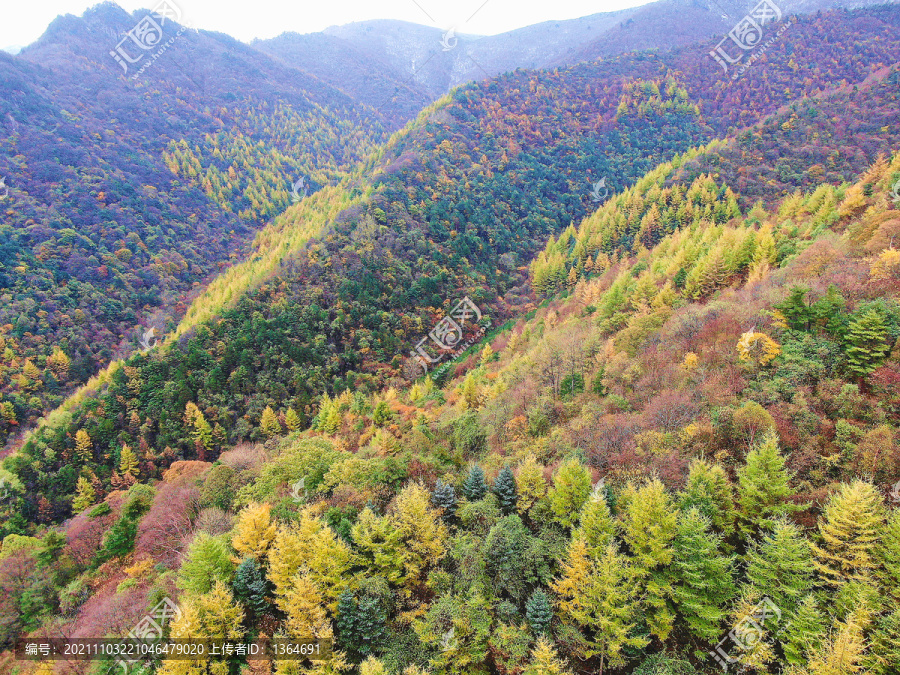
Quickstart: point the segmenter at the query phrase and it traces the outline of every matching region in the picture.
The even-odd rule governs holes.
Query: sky
[[[224,32],[247,43],[255,38],[270,38],[287,31],[302,33],[317,32],[329,26],[371,19],[398,19],[445,29],[456,27],[456,33],[490,35],[549,20],[567,19],[644,4],[650,0],[324,0],[305,0],[297,3],[286,0],[169,0],[180,8],[185,23],[195,28]],[[26,46],[39,37],[54,18],[61,14],[81,15],[85,9],[98,4],[98,0],[22,0],[9,3],[0,26],[0,47]],[[127,11],[152,8],[160,0],[118,0],[117,4]]]

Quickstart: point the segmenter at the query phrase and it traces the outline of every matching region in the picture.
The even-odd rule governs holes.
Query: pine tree
[[[844,338],[844,351],[847,363],[846,368],[854,376],[861,379],[872,373],[884,360],[890,348],[887,341],[887,330],[884,319],[881,313],[875,309],[871,309],[861,316],[851,320],[846,334]]]
[[[826,616],[819,610],[815,597],[811,594],[803,597],[796,606],[796,610],[787,618],[787,623],[780,639],[782,644],[785,657],[789,664],[800,665],[808,662],[809,654],[813,653],[819,649],[826,634]]]
[[[86,463],[90,462],[93,458],[93,446],[92,441],[86,430],[80,428],[76,433],[75,439],[76,443],[76,453],[83,462]]]
[[[816,559],[816,564],[824,582],[832,586],[839,586],[851,580],[866,582],[870,581],[877,565],[876,546],[883,533],[884,519],[879,492],[869,483],[857,480],[849,484],[842,484],[838,492],[831,497],[818,523],[821,545],[811,543]]]
[[[239,513],[235,527],[231,546],[243,557],[250,556],[259,561],[264,557],[275,536],[276,530],[276,524],[271,521],[271,505],[251,503]]]
[[[363,594],[359,597],[352,591],[348,589],[340,595],[337,607],[336,626],[338,633],[338,643],[348,652],[360,658],[364,658],[376,651],[387,635],[387,614],[379,599]]]
[[[542,635],[547,633],[553,616],[552,610],[548,596],[542,589],[538,588],[532,594],[526,603],[526,619],[534,635]]]
[[[509,466],[505,466],[498,474],[493,485],[493,492],[497,498],[502,512],[507,515],[515,511],[517,502],[517,491],[515,479]]]
[[[72,506],[74,512],[79,513],[83,511],[94,503],[96,498],[96,493],[90,481],[85,476],[79,476],[76,486],[76,494],[73,499]]]
[[[773,529],[747,551],[745,559],[747,567],[746,574],[748,584],[761,596],[768,596],[786,615],[794,612],[802,598],[812,590],[816,569],[809,544],[799,528],[786,520],[780,519],[775,521]]]
[[[591,491],[591,475],[578,459],[571,457],[561,464],[554,477],[554,484],[549,496],[551,510],[554,515],[554,519],[565,527],[571,527],[575,525],[579,514]]]
[[[266,612],[270,608],[266,599],[270,588],[262,570],[259,566],[256,559],[252,557],[247,557],[238,565],[232,587],[235,597],[258,616]]]
[[[652,479],[639,488],[630,483],[622,495],[623,506],[622,515],[623,538],[633,554],[632,565],[633,580],[637,585],[645,612],[646,621],[651,632],[664,641],[671,630],[675,616],[669,603],[672,593],[671,564],[673,557],[673,543],[677,530],[677,514],[670,498],[659,479]]]
[[[789,485],[792,475],[786,467],[785,458],[779,453],[777,436],[774,431],[769,431],[757,446],[751,449],[747,456],[745,466],[738,469],[738,490],[741,509],[741,529],[747,536],[763,528],[771,529],[774,525],[775,519],[803,508],[787,501],[795,493]]]
[[[586,542],[590,557],[594,560],[598,559],[604,552],[616,533],[616,525],[609,508],[602,487],[602,483],[599,484],[593,489],[589,498],[582,508],[579,518],[579,525],[573,532],[573,537],[581,538]]]
[[[431,497],[431,502],[434,507],[438,509],[442,509],[442,517],[444,521],[449,523],[453,518],[455,514],[457,503],[457,499],[454,487],[448,483],[445,484],[441,479],[438,479]]]
[[[481,500],[487,493],[487,487],[483,470],[477,465],[473,465],[468,476],[463,484],[463,493],[467,500],[472,502]]]
[[[543,466],[539,464],[534,454],[529,453],[519,467],[518,474],[516,478],[517,490],[519,496],[517,508],[520,514],[524,515],[546,495],[547,487],[543,472]]]
[[[735,516],[734,503],[734,490],[724,469],[719,465],[714,465],[700,459],[695,459],[690,464],[687,482],[684,490],[679,496],[679,506],[683,511],[696,506],[702,515],[710,519],[714,529],[727,537],[732,534]]]
[[[869,653],[866,659],[866,664],[871,672],[875,675],[895,675],[897,667],[900,662],[900,608],[879,618],[871,635]]]
[[[119,470],[121,474],[136,477],[138,474],[138,465],[137,458],[133,450],[127,444],[123,446],[120,455],[120,459]]]
[[[218,581],[230,582],[234,570],[228,548],[220,537],[214,537],[204,532],[197,535],[188,548],[184,561],[179,571],[178,584],[182,590],[198,595],[210,592]]]
[[[531,653],[531,661],[525,669],[522,675],[572,675],[571,671],[566,668],[565,664],[559,657],[551,640],[541,636],[537,641]]]
[[[299,416],[293,407],[289,407],[285,415],[285,423],[290,431],[297,431],[300,427],[301,421]]]
[[[678,531],[673,544],[673,565],[675,584],[673,591],[674,601],[680,615],[690,631],[697,639],[708,642],[714,641],[721,631],[721,625],[726,615],[726,604],[735,593],[730,560],[719,553],[720,542],[717,536],[709,532],[710,522],[693,508],[680,514],[678,520]]]
[[[270,406],[267,406],[263,411],[260,422],[260,430],[268,437],[272,437],[278,435],[282,432],[281,426],[276,414]]]

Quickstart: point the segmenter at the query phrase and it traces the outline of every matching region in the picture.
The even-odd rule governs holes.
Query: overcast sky
[[[445,29],[456,25],[456,32],[489,35],[544,21],[573,18],[644,4],[649,0],[305,0],[294,2],[287,0],[168,0],[178,5],[186,22],[196,28],[220,31],[247,42],[255,38],[270,38],[287,31],[303,33],[319,31],[329,26],[363,20],[387,18],[404,20]],[[98,4],[97,0],[16,0],[7,4],[0,26],[0,47],[24,46],[36,40],[56,16],[62,14],[80,15],[89,7]],[[153,7],[159,0],[120,0],[116,3],[129,12]]]

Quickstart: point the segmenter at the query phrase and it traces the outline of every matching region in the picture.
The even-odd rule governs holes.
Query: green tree
[[[851,374],[861,380],[873,372],[885,360],[890,348],[887,341],[888,333],[883,315],[876,309],[871,309],[851,320],[844,339],[844,352],[846,360],[846,368]]]
[[[289,407],[285,415],[285,423],[289,430],[293,432],[298,430],[301,425],[301,421],[299,416],[293,407]]]
[[[787,501],[794,495],[794,491],[790,486],[792,475],[786,467],[785,459],[779,451],[777,435],[771,430],[747,455],[745,466],[738,469],[738,498],[741,509],[741,529],[747,536],[763,528],[772,529],[776,519],[804,508]]]
[[[349,589],[343,591],[338,600],[336,621],[338,645],[358,659],[362,659],[377,651],[387,635],[387,612],[380,598],[365,594],[358,594]]]
[[[839,586],[849,581],[870,582],[877,565],[876,546],[884,532],[884,517],[881,496],[872,484],[858,480],[842,484],[838,492],[834,494],[826,505],[818,524],[820,543],[810,543],[816,558],[816,565],[824,582],[832,586]]]
[[[237,567],[232,587],[235,597],[240,601],[257,616],[266,612],[269,608],[267,597],[270,592],[271,587],[266,578],[256,559],[252,557],[246,557]]]
[[[138,463],[137,458],[133,450],[127,444],[123,446],[120,455],[120,460],[119,471],[124,475],[128,475],[132,477],[136,477],[138,473]]]
[[[789,615],[785,615],[787,622],[781,640],[785,657],[789,664],[800,665],[808,662],[809,654],[818,650],[822,643],[826,634],[827,623],[825,615],[819,610],[816,599],[811,593],[801,599],[796,605],[796,609]]]
[[[536,635],[541,635],[547,633],[553,616],[550,601],[547,595],[542,589],[538,588],[531,595],[526,603],[526,619],[532,631]]]
[[[612,516],[602,488],[602,483],[598,483],[591,493],[589,498],[582,508],[579,518],[579,525],[573,532],[573,536],[583,539],[587,545],[589,554],[594,560],[603,554],[616,533],[616,524]]]
[[[450,522],[453,518],[455,514],[457,505],[457,499],[454,487],[450,483],[445,483],[440,479],[438,479],[431,497],[431,502],[434,507],[442,510],[442,517],[445,522]]]
[[[746,576],[748,585],[758,591],[758,596],[767,596],[786,614],[792,613],[797,607],[800,600],[812,590],[816,569],[809,544],[802,532],[797,526],[783,519],[778,519],[775,523],[771,531],[766,532],[762,540],[754,544],[746,553]]]
[[[718,537],[709,531],[710,523],[697,509],[693,508],[678,516],[678,530],[673,543],[674,554],[672,563],[675,580],[673,596],[679,615],[693,636],[704,642],[714,641],[721,631],[721,626],[726,614],[726,605],[735,592],[730,559],[720,554],[720,542]]]
[[[679,495],[679,507],[683,510],[697,508],[703,516],[709,518],[714,529],[727,537],[733,533],[735,515],[734,504],[734,489],[724,469],[719,464],[712,464],[701,459],[694,459],[690,464],[688,477],[685,488]]]
[[[554,477],[554,484],[549,495],[549,501],[551,510],[554,515],[554,519],[565,527],[573,527],[577,521],[580,512],[591,492],[591,475],[576,457],[570,457],[561,464]]]
[[[481,500],[487,493],[487,486],[483,470],[477,465],[473,465],[463,485],[462,490],[465,497],[471,502]]]
[[[670,602],[673,590],[671,565],[674,553],[673,543],[677,530],[677,513],[665,488],[658,479],[652,479],[639,488],[630,483],[622,495],[622,520],[623,538],[632,553],[632,575],[645,611],[645,617],[650,631],[664,641],[673,627],[674,615]]]
[[[503,513],[507,515],[515,511],[517,502],[517,490],[515,478],[509,466],[504,466],[498,474],[493,485],[493,492],[496,496],[500,507]]]
[[[209,593],[218,581],[230,583],[234,569],[231,560],[231,555],[228,547],[221,537],[217,537],[201,532],[193,540],[187,550],[184,561],[179,571],[178,582],[179,587],[186,592],[196,594],[202,594]]]
[[[75,513],[79,513],[83,511],[94,503],[96,498],[96,493],[90,481],[84,476],[80,476],[77,481],[76,488],[76,494],[73,498],[72,504],[72,508]]]

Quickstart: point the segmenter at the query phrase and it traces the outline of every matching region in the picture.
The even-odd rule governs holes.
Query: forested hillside
[[[228,70],[208,75],[203,89],[178,84],[177,56],[159,60],[136,84],[124,78],[116,62],[102,50],[111,27],[135,21],[121,10],[102,6],[82,19],[59,20],[40,41],[15,58],[1,53],[3,91],[15,92],[0,102],[0,177],[4,178],[3,222],[0,226],[0,418],[0,446],[64,400],[65,396],[113,360],[131,352],[151,327],[156,338],[176,326],[199,286],[248,253],[256,231],[293,201],[296,181],[304,179],[298,197],[333,182],[371,153],[384,136],[379,124],[359,116],[355,102],[256,53],[257,64],[232,62]],[[219,38],[189,32],[179,37],[173,49],[202,45],[208,53],[231,48]],[[270,81],[262,81],[253,74],[262,65],[270,66]],[[60,50],[75,52],[70,60],[59,59]]]
[[[166,119],[160,134],[110,134],[97,111],[72,112],[40,87],[24,90],[62,122],[19,128],[58,152],[66,135],[77,133],[91,153],[58,169],[60,182],[32,180],[31,190],[68,191],[83,202],[40,200],[13,183],[6,242],[33,231],[43,248],[14,248],[18,266],[47,271],[2,290],[24,319],[0,328],[5,372],[0,428],[8,436],[45,404],[60,402],[0,467],[0,648],[24,634],[79,637],[122,636],[165,596],[182,610],[167,629],[172,637],[317,637],[334,648],[323,661],[249,662],[237,656],[159,662],[153,672],[179,674],[544,675],[715,673],[726,667],[776,675],[893,674],[900,659],[900,49],[897,7],[801,16],[744,76],[733,80],[707,56],[711,45],[626,54],[550,71],[518,71],[455,89],[379,146],[384,131],[352,110],[290,90],[273,103],[262,93],[208,107],[161,77],[154,94],[137,87],[130,93],[151,105],[137,119]],[[50,332],[80,325],[86,350],[105,343],[58,296],[85,287],[75,256],[101,263],[118,285],[91,281],[90,297],[136,315],[157,308],[169,317],[159,342],[114,361],[110,346],[73,380],[77,352]],[[107,672],[113,662],[15,662],[8,652],[0,657],[4,673]],[[20,220],[46,204],[79,225],[60,232]],[[175,249],[184,257],[176,282],[146,272]],[[164,174],[168,191],[153,213],[129,189],[152,194]],[[469,348],[436,350],[450,317],[462,324],[451,343]],[[116,183],[102,172],[121,156],[134,162]],[[202,260],[227,269],[201,287]],[[86,166],[98,167],[92,189],[77,182]],[[41,147],[16,145],[23,168]],[[64,382],[83,382],[99,373],[63,401]],[[50,81],[54,72],[17,64]]]

